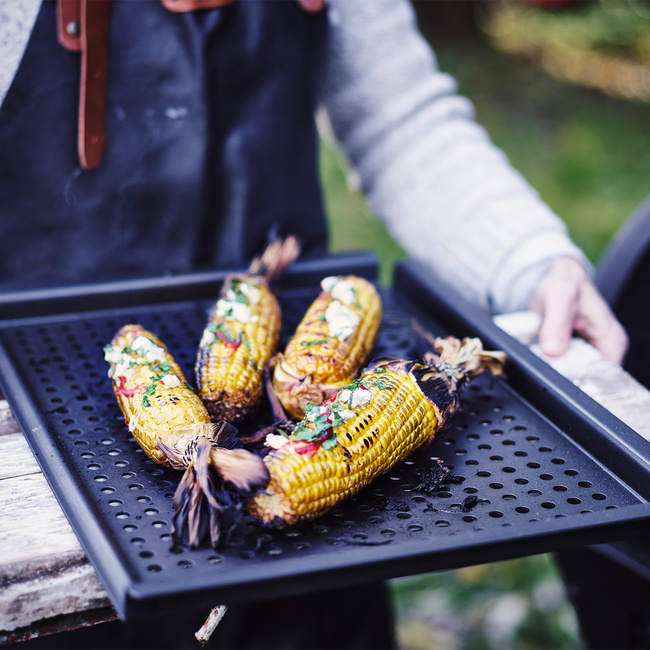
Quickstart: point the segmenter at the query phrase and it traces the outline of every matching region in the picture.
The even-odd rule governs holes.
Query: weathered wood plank
[[[99,609],[85,610],[57,616],[39,621],[27,626],[15,628],[10,631],[0,631],[0,646],[11,645],[63,632],[74,631],[108,621],[119,620],[112,607],[105,607]]]
[[[6,479],[0,481],[0,540],[0,630],[8,631],[27,626],[42,619],[107,606],[110,601],[44,477],[40,472]]]
[[[548,357],[542,353],[536,339],[540,321],[539,316],[530,312],[519,312],[495,317],[495,323],[505,331],[526,345],[559,373],[571,381],[594,400],[600,404],[646,439],[650,440],[650,392],[621,367],[605,358],[600,352],[580,338],[573,338],[566,353],[560,357]]]
[[[13,433],[17,433],[21,431],[6,400],[2,399],[2,396],[0,392],[0,436]]]
[[[39,558],[38,571],[32,562],[11,565],[11,575],[0,574],[0,630],[9,631],[28,626],[35,622],[67,614],[109,607],[110,603],[104,589],[91,566],[81,551],[70,553],[58,553],[45,557]]]
[[[23,434],[19,432],[4,435],[0,435],[0,481],[30,474],[37,473],[41,471],[32,451]]]
[[[36,473],[0,481],[0,543],[2,551],[2,560],[0,564],[0,576],[4,575],[7,566],[19,562],[24,562],[33,560],[37,563],[39,557],[80,551],[81,547],[46,480],[42,473]]]
[[[6,401],[0,399],[0,539],[0,631],[8,633],[47,620],[56,620],[60,617],[81,612],[99,612],[102,621],[114,616],[107,594],[87,558],[47,482]]]
[[[583,391],[646,439],[650,441],[650,392],[619,366],[607,360],[594,348],[581,339],[574,339],[571,343],[569,351],[562,357],[550,358],[542,354],[536,344],[530,349],[540,356],[555,369],[574,383]]]

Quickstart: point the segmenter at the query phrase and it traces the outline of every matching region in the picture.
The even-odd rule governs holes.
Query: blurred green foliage
[[[565,221],[573,238],[593,262],[597,261],[605,248],[622,224],[650,192],[648,173],[650,166],[650,130],[646,127],[650,113],[650,106],[644,103],[614,99],[597,90],[563,83],[551,77],[529,61],[508,56],[492,49],[480,38],[452,41],[443,35],[431,34],[441,69],[451,72],[459,82],[460,91],[474,102],[478,120],[488,131],[494,142],[504,150],[513,164],[539,192],[541,196]],[[561,10],[557,15],[568,16],[567,12]],[[540,14],[555,14],[539,9]]]
[[[577,624],[572,610],[566,599],[551,556],[541,555],[523,559],[465,568],[452,572],[434,573],[391,581],[391,585],[396,607],[398,636],[401,647],[408,650],[422,648],[440,648],[464,650],[474,648],[497,650],[504,648],[573,649],[581,647]]]
[[[598,52],[645,61],[650,60],[650,3],[646,0],[571,0],[560,7],[550,7],[550,10],[523,2],[504,2],[502,8],[505,18],[513,27],[525,32],[525,38],[532,44],[543,46],[554,45],[576,49]]]

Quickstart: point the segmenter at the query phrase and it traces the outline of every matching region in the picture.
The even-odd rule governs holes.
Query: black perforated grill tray
[[[0,324],[0,361],[1,385],[46,475],[121,617],[136,618],[174,608],[242,601],[478,563],[556,549],[564,545],[610,541],[641,530],[647,519],[649,444],[578,391],[414,265],[401,264],[391,291],[383,291],[385,313],[374,355],[419,356],[410,322],[413,315],[436,334],[481,335],[488,344],[507,350],[509,357],[507,381],[480,376],[462,394],[462,407],[447,435],[314,523],[286,530],[269,530],[246,517],[220,549],[186,550],[172,546],[170,532],[173,494],[181,473],[157,466],[144,455],[128,433],[112,392],[101,350],[123,324],[137,321],[160,336],[190,376],[207,309],[216,295],[224,274],[216,274],[6,297],[1,309],[9,319]],[[318,290],[318,281],[325,275],[350,271],[373,278],[376,270],[373,258],[365,255],[298,263],[280,288],[285,340]],[[429,472],[441,459],[451,470],[450,479],[432,489]]]

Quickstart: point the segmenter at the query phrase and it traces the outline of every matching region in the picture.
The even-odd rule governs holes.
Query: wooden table
[[[48,632],[70,629],[116,618],[108,597],[55,498],[5,400],[0,398],[0,554],[0,644],[28,638]],[[547,361],[586,393],[644,437],[650,441],[650,392],[619,367],[609,362],[590,346],[576,338],[565,356]],[[508,315],[497,320],[499,325],[523,341],[531,342],[535,320],[521,315]],[[533,342],[530,349],[540,354]]]
[[[5,400],[0,400],[0,407],[0,555],[0,643],[36,636],[51,623],[58,630],[70,629],[84,624],[114,617],[108,597],[60,507]]]

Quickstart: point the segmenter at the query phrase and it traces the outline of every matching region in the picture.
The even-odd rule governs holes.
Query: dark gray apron
[[[57,42],[55,2],[45,0],[18,73],[0,111],[0,286],[46,283],[50,285],[244,266],[266,245],[269,231],[299,236],[307,254],[326,250],[326,226],[318,175],[317,136],[314,121],[318,74],[326,33],[326,12],[306,13],[293,1],[244,0],[221,8],[183,13],[168,12],[158,0],[112,2],[106,111],[106,149],[97,169],[81,168],[76,146],[80,66],[79,54],[66,51]]]

